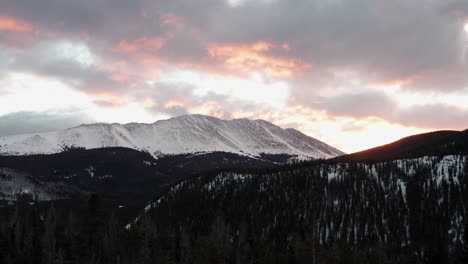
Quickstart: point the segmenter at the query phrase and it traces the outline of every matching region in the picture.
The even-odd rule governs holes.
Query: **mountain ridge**
[[[60,152],[65,147],[82,147],[89,149],[107,147],[125,147],[149,152],[155,157],[185,153],[221,151],[251,156],[259,156],[263,154],[287,154],[305,159],[330,158],[343,155],[341,151],[305,134],[296,130],[282,128],[264,120],[236,119],[224,120],[209,116],[199,115],[186,115],[163,120],[159,120],[153,123],[129,123],[125,124],[111,123],[103,123],[85,124],[75,127],[57,131],[11,136],[0,138],[0,154],[13,155],[42,154],[48,154]]]
[[[373,148],[353,153],[334,158],[333,161],[346,162],[365,162],[386,161],[399,159],[414,158],[431,155],[436,156],[452,155],[456,154],[461,155],[468,155],[468,130],[457,131],[451,130],[442,130],[408,136],[391,143],[383,145]]]

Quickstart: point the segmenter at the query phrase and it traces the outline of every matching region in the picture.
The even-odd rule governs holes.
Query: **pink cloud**
[[[225,45],[219,45],[213,44],[208,46],[208,51],[209,55],[220,63],[226,70],[244,73],[259,72],[263,72],[274,77],[287,78],[291,78],[301,73],[312,66],[290,58],[277,56],[268,54],[272,50],[279,48],[273,44],[261,41],[251,44],[245,44],[233,45],[229,44]],[[289,46],[282,45],[279,49],[290,49]]]
[[[157,106],[158,104],[154,99],[150,97],[147,97],[143,100],[142,105],[145,108],[152,108]]]
[[[424,76],[420,74],[416,74],[408,76],[403,76],[400,78],[384,81],[380,82],[374,85],[380,86],[384,86],[382,87],[389,86],[402,86],[412,84],[420,80],[424,79]]]
[[[118,43],[116,47],[113,48],[113,51],[120,53],[136,55],[141,55],[158,51],[166,42],[168,38],[162,37],[144,37],[135,40],[127,41],[129,40],[124,40]]]
[[[12,17],[6,16],[0,16],[0,31],[15,32],[32,32],[33,30],[32,26],[25,22]]]
[[[102,92],[98,92],[96,93],[88,93],[88,95],[92,98],[94,102],[101,106],[113,108],[119,108],[124,106],[127,105],[130,100],[130,98],[126,96],[116,93]]]
[[[217,101],[211,100],[212,101],[205,102],[199,105],[194,106],[188,109],[189,114],[200,114],[212,116],[219,118],[225,118],[225,111],[223,106],[222,103]]]

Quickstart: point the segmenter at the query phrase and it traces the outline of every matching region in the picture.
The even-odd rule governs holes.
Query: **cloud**
[[[468,110],[462,109],[455,107],[437,104],[439,105],[426,105],[414,107],[405,111],[400,111],[395,121],[402,124],[425,128],[444,129],[451,128],[449,129],[463,130],[468,129]]]
[[[87,32],[95,36],[101,34],[101,36],[116,37],[120,35],[128,35],[131,30],[130,26],[137,22],[143,8],[143,1],[138,0],[134,1],[120,0],[89,0],[77,1],[45,0],[40,2],[32,0],[20,0],[14,1],[4,0],[0,0],[0,4],[2,12],[15,17],[20,17],[44,30],[66,33],[70,35]]]
[[[273,77],[291,78],[300,73],[311,66],[289,58],[269,55],[268,51],[279,48],[270,43],[260,41],[249,45],[210,45],[208,48],[208,53],[224,67],[227,71],[244,73],[261,72]],[[279,49],[287,50],[282,45]]]
[[[65,111],[41,112],[15,112],[0,116],[0,122],[3,126],[0,126],[0,137],[19,134],[43,132],[63,129],[75,126],[85,123],[90,123],[94,121],[92,117],[84,115],[82,112],[78,111],[63,110]]]
[[[15,18],[4,16],[0,16],[0,31],[13,32],[31,32],[32,30],[32,26],[25,22],[17,20]]]
[[[464,88],[468,81],[464,74],[468,68],[461,61],[463,42],[460,35],[463,25],[449,13],[466,11],[465,1],[409,1],[398,0],[390,2],[359,0],[351,2],[343,1],[271,1],[237,1],[233,6],[233,2],[212,0],[204,1],[147,1],[143,0],[133,1],[118,0],[114,1],[78,1],[70,2],[54,0],[39,3],[29,0],[8,1],[4,0],[0,4],[5,12],[13,17],[19,17],[55,34],[68,35],[89,34],[91,45],[109,46],[138,55],[138,59],[143,62],[151,60],[167,64],[198,65],[200,69],[215,69],[217,61],[228,70],[235,71],[261,70],[278,77],[292,77],[306,65],[312,65],[321,71],[352,68],[366,78],[367,82],[386,83],[417,76],[421,77],[404,84],[410,90],[458,90]],[[288,51],[280,49],[286,44]],[[153,68],[161,65],[151,64]],[[257,49],[264,44],[264,49]]]
[[[224,23],[213,23],[206,26],[211,38],[221,41],[248,43],[259,39],[278,44],[288,42],[291,49],[289,57],[314,65],[314,68],[343,69],[351,68],[362,73],[369,82],[388,82],[416,75],[423,75],[425,82],[416,82],[408,88],[416,89],[454,90],[464,86],[467,80],[460,77],[466,68],[459,64],[461,44],[460,34],[462,26],[455,21],[440,14],[438,1],[394,1],[390,2],[357,0],[352,2],[342,1],[295,1],[293,5],[287,1],[280,1],[264,6],[247,5],[225,12],[216,12],[215,20],[223,19]],[[425,84],[443,79],[452,81],[445,86],[435,85],[427,87]],[[454,68],[457,74],[448,75]]]
[[[188,97],[205,99],[210,97],[220,99],[224,101],[242,101],[248,103],[269,105],[271,107],[282,108],[287,102],[290,88],[286,82],[265,80],[261,75],[254,75],[249,78],[243,78],[226,76],[222,76],[175,68],[169,68],[161,73],[161,77],[156,80],[151,82],[155,91],[165,91],[169,94],[174,95],[179,94],[175,91],[184,91],[177,97],[182,98]]]
[[[150,53],[154,53],[160,49],[164,45],[166,41],[163,37],[154,37],[152,38],[141,38],[131,41],[124,40],[119,43],[114,49],[114,51],[121,53],[136,55],[139,57],[145,57],[141,54]]]
[[[388,97],[382,93],[371,92],[373,93],[345,94],[339,96],[328,98],[322,98],[321,102],[317,104],[316,108],[322,109],[326,109],[328,113],[335,115],[358,117],[366,117],[373,116],[386,118],[394,111],[396,104]]]
[[[171,116],[188,113],[203,113],[226,117],[261,116],[285,125],[292,124],[299,128],[305,117],[323,124],[328,131],[357,131],[365,126],[390,127],[407,132],[399,126],[428,129],[443,128],[462,128],[465,124],[466,110],[456,95],[465,93],[468,86],[468,37],[463,28],[468,20],[468,4],[462,0],[438,1],[434,0],[396,1],[246,0],[237,1],[219,0],[135,0],[95,0],[73,1],[51,0],[0,0],[0,80],[17,73],[55,81],[85,96],[102,110],[101,119],[130,120],[133,113],[141,114],[145,120],[162,116]],[[0,93],[4,98],[21,81],[2,82]],[[30,110],[27,104],[8,106],[9,113]],[[414,97],[410,94],[430,98],[421,102],[407,104]],[[33,77],[28,89],[36,91]],[[41,87],[42,99],[48,92]]]
[[[387,122],[409,126],[431,129],[445,129],[449,128],[454,129],[463,130],[468,128],[468,109],[448,105],[441,103],[434,103],[415,105],[407,107],[398,107],[398,103],[389,96],[383,93],[370,92],[372,93],[348,94],[340,94],[339,96],[319,98],[315,105],[313,104],[309,107],[325,110],[329,115],[347,117],[358,119],[378,118]],[[355,123],[353,125],[347,127],[356,127]]]

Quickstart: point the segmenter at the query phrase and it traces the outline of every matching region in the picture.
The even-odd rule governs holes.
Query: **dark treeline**
[[[46,206],[32,205],[20,200],[11,208],[0,215],[0,262],[5,264],[42,263],[47,264],[80,263],[134,263],[138,264],[159,263],[197,263],[201,264],[218,263],[308,263],[354,263],[359,264],[376,263],[448,263],[440,251],[428,252],[426,256],[407,254],[391,255],[386,244],[360,245],[352,245],[343,240],[327,245],[320,244],[314,232],[289,234],[280,232],[269,239],[259,239],[249,222],[244,219],[235,227],[220,211],[214,212],[213,219],[208,219],[204,225],[208,228],[193,229],[193,225],[182,225],[177,228],[165,221],[159,221],[151,217],[145,217],[130,228],[126,228],[113,215],[103,211],[100,206],[100,198],[96,195],[92,195],[89,200],[86,213],[77,215],[72,212],[56,208],[53,203]],[[464,238],[457,245],[456,253],[453,259],[453,263],[466,263],[468,249],[466,232]]]
[[[225,172],[190,178],[167,190],[138,221],[129,226],[105,206],[98,195],[91,195],[83,210],[74,211],[57,203],[39,203],[35,201],[19,199],[14,206],[0,209],[0,263],[36,263],[40,264],[85,263],[233,263],[364,263],[467,263],[467,221],[465,209],[468,168],[465,156],[446,157],[434,157],[412,160],[365,164],[329,164],[322,162],[290,165],[286,169],[252,174]]]
[[[49,196],[65,199],[81,199],[92,193],[97,193],[104,199],[113,201],[128,207],[141,208],[150,200],[164,191],[168,187],[189,177],[197,177],[213,171],[234,168],[252,168],[259,169],[279,166],[271,161],[264,159],[256,159],[246,156],[223,152],[171,155],[156,159],[146,152],[120,147],[88,149],[64,146],[61,153],[42,155],[14,156],[0,156],[0,186],[4,180],[11,182],[12,179],[5,179],[6,175],[1,172],[3,168],[14,171],[10,178],[14,178],[15,173],[27,174],[24,179],[30,184],[37,187],[38,191]],[[289,155],[270,155],[269,159],[285,159]],[[0,187],[0,204],[2,203],[2,192]]]

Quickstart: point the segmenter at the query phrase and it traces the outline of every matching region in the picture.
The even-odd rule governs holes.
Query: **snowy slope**
[[[327,163],[298,167],[294,169],[263,174],[247,174],[232,172],[221,172],[215,178],[211,176],[187,179],[174,186],[165,193],[149,203],[135,221],[136,223],[145,213],[167,215],[164,210],[171,209],[171,222],[176,222],[176,215],[183,215],[183,223],[199,223],[202,216],[204,221],[210,222],[206,213],[199,214],[181,214],[176,210],[186,210],[190,208],[195,211],[214,212],[228,209],[237,212],[236,206],[242,207],[242,212],[252,217],[251,223],[258,223],[251,228],[266,237],[270,234],[278,234],[277,227],[283,232],[296,232],[295,226],[315,226],[316,235],[321,244],[337,241],[345,241],[349,243],[382,243],[398,245],[402,247],[412,246],[422,234],[415,231],[424,223],[434,230],[439,227],[427,223],[443,223],[449,243],[459,241],[463,226],[464,202],[461,197],[465,191],[464,183],[468,173],[468,156],[448,155],[446,156],[429,156],[413,159],[405,159],[375,163]],[[423,221],[414,212],[425,211]]]
[[[35,198],[42,201],[47,200],[55,200],[71,196],[78,193],[79,189],[62,182],[46,182],[38,181],[37,178],[27,173],[21,172],[7,168],[0,168],[0,201],[14,201],[17,199],[17,195],[21,195],[28,194]]]
[[[296,155],[303,158],[329,158],[342,155],[342,152],[320,141],[305,135],[295,129],[284,129],[263,120],[250,120],[246,119],[224,120],[202,115],[187,115],[165,120],[158,121],[152,124],[131,123],[127,124],[104,124],[100,123],[80,126],[64,130],[45,133],[12,136],[0,138],[0,154],[16,155],[35,154],[46,154],[60,152],[66,146],[84,147],[88,149],[106,147],[125,147],[147,151],[156,157],[163,155],[200,152],[208,152],[221,151],[256,156],[262,153],[271,154],[285,154]]]

